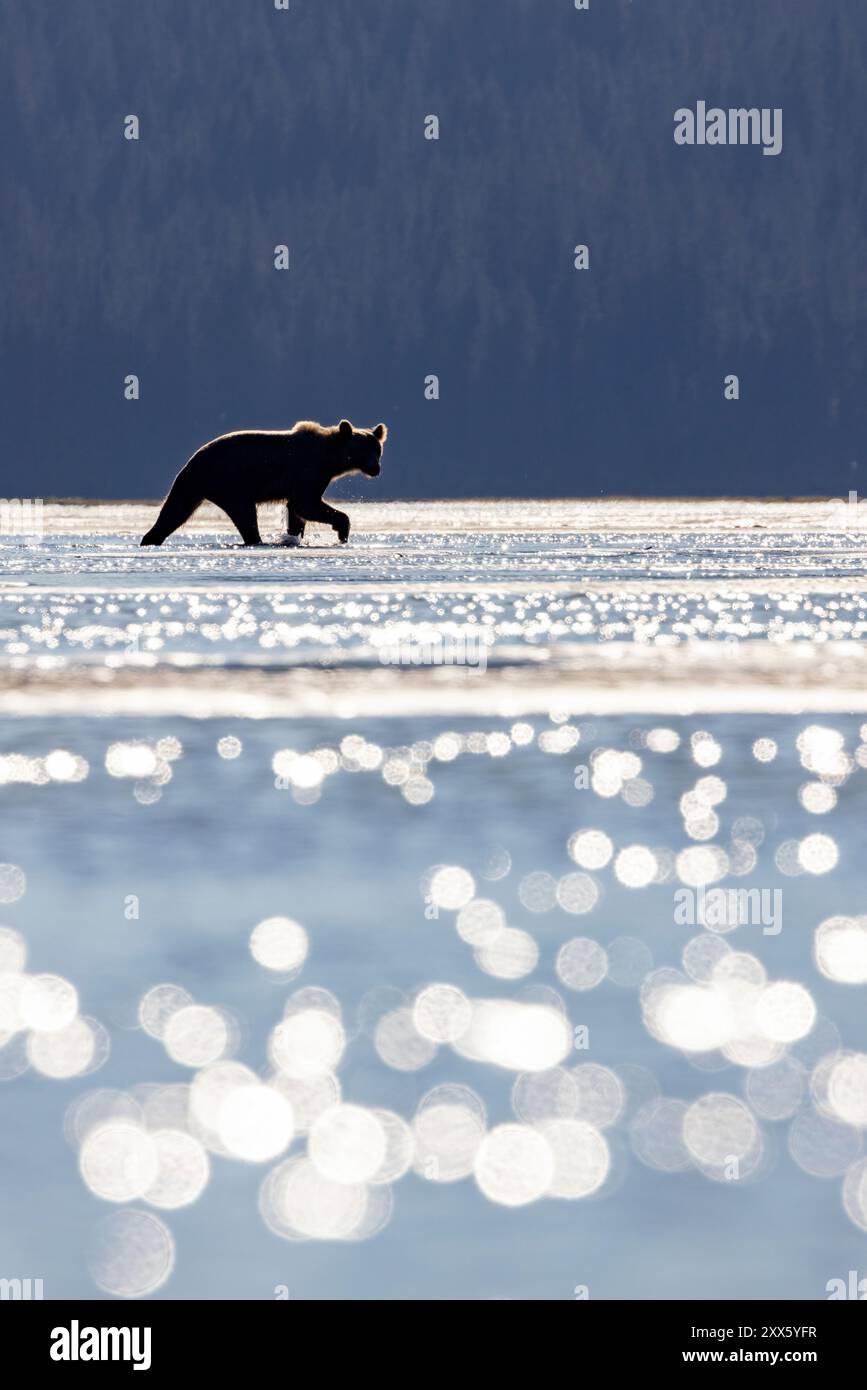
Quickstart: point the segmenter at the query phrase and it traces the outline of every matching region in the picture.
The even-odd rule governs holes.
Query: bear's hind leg
[[[140,546],[161,545],[167,537],[180,527],[200,505],[203,499],[199,491],[191,481],[187,466],[177,476],[161,509],[155,524],[140,541]]]
[[[257,546],[262,544],[261,538],[258,527],[257,512],[255,501],[235,501],[229,502],[221,501],[217,503],[225,511],[241,535],[244,544]]]

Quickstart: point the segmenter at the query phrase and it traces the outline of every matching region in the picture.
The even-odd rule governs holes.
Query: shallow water
[[[149,1292],[154,1297],[295,1298],[825,1298],[828,1281],[862,1268],[867,1211],[863,925],[867,720],[863,658],[867,546],[859,531],[830,530],[819,504],[622,503],[355,506],[350,544],[246,550],[206,514],[157,552],[135,546],[150,514],[141,506],[47,508],[41,541],[5,537],[0,605],[0,794],[5,800],[3,859],[23,872],[0,871],[3,924],[27,943],[29,974],[53,973],[76,986],[92,1071],[75,1070],[83,1035],[62,1022],[62,995],[31,984],[19,1028],[4,1033],[0,1277],[43,1278],[46,1298]],[[322,1095],[351,1105],[337,1136],[322,1097],[313,1133],[285,1143],[286,1094],[302,1109],[279,1029],[284,1014],[329,1028],[344,1050],[326,1066],[309,1037],[300,1052]],[[762,889],[743,925],[677,920],[680,889]],[[307,948],[295,971],[270,969],[250,952],[253,928],[276,916],[302,924]],[[173,1173],[189,1202],[161,1205],[152,1171],[155,1132],[182,1133]],[[140,1026],[154,986],[169,982],[187,992],[163,1041]],[[384,1108],[416,1127],[390,1177],[376,1161]],[[231,1057],[267,1080],[270,1109],[257,1109],[255,1076],[216,1071]],[[278,927],[265,953],[298,948],[298,935]],[[15,981],[0,972],[0,1023]],[[484,940],[468,941],[480,898]],[[210,1006],[179,1030],[182,1006]]]

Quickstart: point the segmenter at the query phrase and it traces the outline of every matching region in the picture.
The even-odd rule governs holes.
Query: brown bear
[[[388,433],[384,423],[371,430],[356,429],[345,419],[335,427],[325,427],[310,421],[300,421],[289,431],[238,431],[217,437],[197,450],[176,477],[154,525],[141,540],[140,545],[158,545],[183,524],[203,501],[209,500],[223,509],[237,528],[245,544],[261,545],[256,509],[259,502],[286,501],[288,535],[300,541],[307,520],[329,523],[342,543],[349,539],[350,518],[323,501],[323,493],[333,480],[356,472],[372,478],[380,474],[382,449]]]

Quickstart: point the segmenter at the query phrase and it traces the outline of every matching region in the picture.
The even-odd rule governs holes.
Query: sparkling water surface
[[[0,876],[1,1276],[44,1279],[45,1297],[398,1298],[816,1298],[863,1265],[867,1227],[864,833],[867,778],[867,688],[863,668],[867,543],[815,503],[502,503],[356,505],[348,547],[315,530],[301,548],[246,549],[207,511],[158,551],[136,547],[153,511],[137,505],[47,506],[42,538],[3,537],[0,594],[0,794],[5,802]]]

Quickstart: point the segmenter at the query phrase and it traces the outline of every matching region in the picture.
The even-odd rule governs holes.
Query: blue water
[[[581,827],[604,831],[614,844],[677,853],[693,845],[678,804],[702,776],[726,783],[713,844],[729,849],[747,816],[757,841],[755,864],[745,876],[723,882],[782,892],[782,930],[743,924],[724,938],[762,963],[770,980],[798,981],[819,1013],[814,1030],[788,1049],[807,1075],[822,1055],[865,1048],[864,985],[842,984],[820,973],[813,958],[815,927],[832,916],[863,913],[867,773],[857,757],[864,714],[696,712],[687,717],[638,708],[609,717],[574,709],[507,717],[399,712],[336,719],[323,708],[297,719],[187,718],[180,714],[88,716],[86,687],[76,713],[26,715],[0,721],[0,758],[22,755],[34,780],[8,780],[1,858],[26,874],[27,891],[0,914],[29,944],[28,971],[57,973],[76,984],[81,1009],[109,1031],[110,1054],[98,1072],[54,1081],[31,1069],[0,1084],[0,1276],[43,1278],[46,1298],[105,1296],[93,1279],[88,1251],[111,1205],[90,1192],[79,1172],[68,1107],[89,1091],[191,1081],[137,1022],[140,999],[152,985],[173,981],[198,1001],[225,1009],[237,1025],[233,1056],[263,1075],[269,1034],[298,988],[321,986],[339,1000],[347,1046],[338,1070],[344,1102],[389,1109],[411,1121],[421,1100],[435,1085],[463,1083],[482,1098],[489,1128],[517,1119],[510,1099],[515,1072],[469,1059],[443,1044],[429,1064],[411,1073],[393,1069],[377,1054],[374,1021],[434,981],[455,984],[470,999],[515,999],[565,1010],[570,1027],[587,1029],[564,1068],[594,1062],[622,1077],[625,1112],[605,1132],[611,1159],[606,1182],[589,1198],[567,1201],[548,1197],[512,1209],[484,1196],[471,1175],[450,1185],[410,1172],[393,1185],[394,1208],[386,1227],[367,1240],[282,1240],[267,1228],[256,1205],[261,1181],[271,1166],[305,1150],[298,1137],[288,1154],[258,1165],[212,1154],[211,1180],[202,1195],[185,1209],[153,1213],[172,1231],[177,1257],[170,1275],[152,1296],[269,1299],[284,1285],[292,1299],[572,1299],[585,1286],[591,1298],[824,1298],[827,1281],[865,1267],[867,1235],[848,1217],[841,1199],[842,1173],[819,1179],[803,1170],[786,1149],[790,1122],[756,1117],[764,1156],[756,1172],[740,1181],[716,1181],[696,1166],[665,1174],[641,1162],[630,1131],[636,1108],[652,1094],[694,1101],[708,1092],[744,1099],[749,1070],[718,1054],[690,1055],[653,1037],[643,1020],[638,988],[605,981],[579,994],[555,970],[562,944],[574,937],[641,939],[654,965],[682,970],[681,950],[702,929],[675,923],[672,872],[667,881],[631,889],[618,880],[613,863],[589,871],[600,893],[596,906],[577,917],[556,906],[538,914],[526,906],[525,877],[541,870],[557,880],[575,871],[568,838]],[[209,641],[217,666],[231,664],[236,639],[247,659],[274,649],[257,647],[262,620],[283,613],[284,645],[315,671],[324,630],[332,624],[359,682],[368,666],[371,610],[393,622],[399,604],[411,634],[438,614],[422,573],[415,591],[371,597],[347,592],[347,582],[307,598],[268,576],[278,593],[255,600],[251,630]],[[483,970],[455,929],[455,913],[424,899],[432,865],[458,865],[473,874],[477,894],[501,905],[509,924],[531,934],[540,952],[537,967],[521,979],[497,979]],[[449,733],[465,741],[453,762],[417,747],[415,774],[432,784],[424,804],[411,804],[380,766],[331,773],[318,800],[275,784],[272,757],[282,750],[340,752],[341,739],[357,734],[385,756],[408,759],[410,747]],[[799,802],[798,789],[818,778],[805,767],[795,741],[808,725],[839,734],[850,763],[828,814],[812,814]],[[251,958],[249,934],[261,919],[284,914],[303,925],[311,947],[301,972],[291,981],[273,977]],[[123,630],[126,642],[130,599],[93,618],[91,592],[77,598],[40,591],[28,599],[36,626],[49,608],[62,619],[59,650],[73,688],[81,673],[71,632],[85,617]],[[194,582],[173,576],[161,622],[182,614],[192,630],[166,635],[168,651],[198,657],[208,643],[195,624],[226,621],[231,587],[214,580],[216,615],[189,617]],[[636,751],[647,805],[599,793],[578,772],[598,749]],[[169,781],[108,775],[105,759],[116,742],[179,740]],[[789,874],[777,867],[777,852],[787,842],[825,834],[840,852],[831,872]],[[521,607],[513,593],[497,641],[544,646],[537,608]],[[44,779],[37,762],[56,748],[87,760],[87,776],[73,784]],[[39,685],[39,641],[6,656],[5,680]],[[469,751],[466,738],[533,726],[504,756]],[[454,561],[445,612],[483,602]],[[709,733],[720,746],[713,765],[698,766],[691,735]],[[647,732],[661,725],[679,735],[679,746],[666,754],[647,747]],[[539,746],[539,735],[574,728],[575,745],[561,754]],[[805,643],[833,640],[799,598]],[[594,605],[562,565],[573,612]],[[99,667],[113,643],[96,632],[86,659]],[[20,641],[20,593],[3,627]],[[778,754],[759,762],[752,745],[772,738]],[[597,612],[581,642],[606,641]],[[862,603],[846,595],[846,620],[861,623]],[[82,582],[73,550],[67,551],[67,584]],[[238,757],[219,756],[218,741],[237,738]],[[671,635],[670,595],[659,635]],[[749,635],[764,641],[772,613]],[[862,1132],[851,1128],[854,1162]]]

